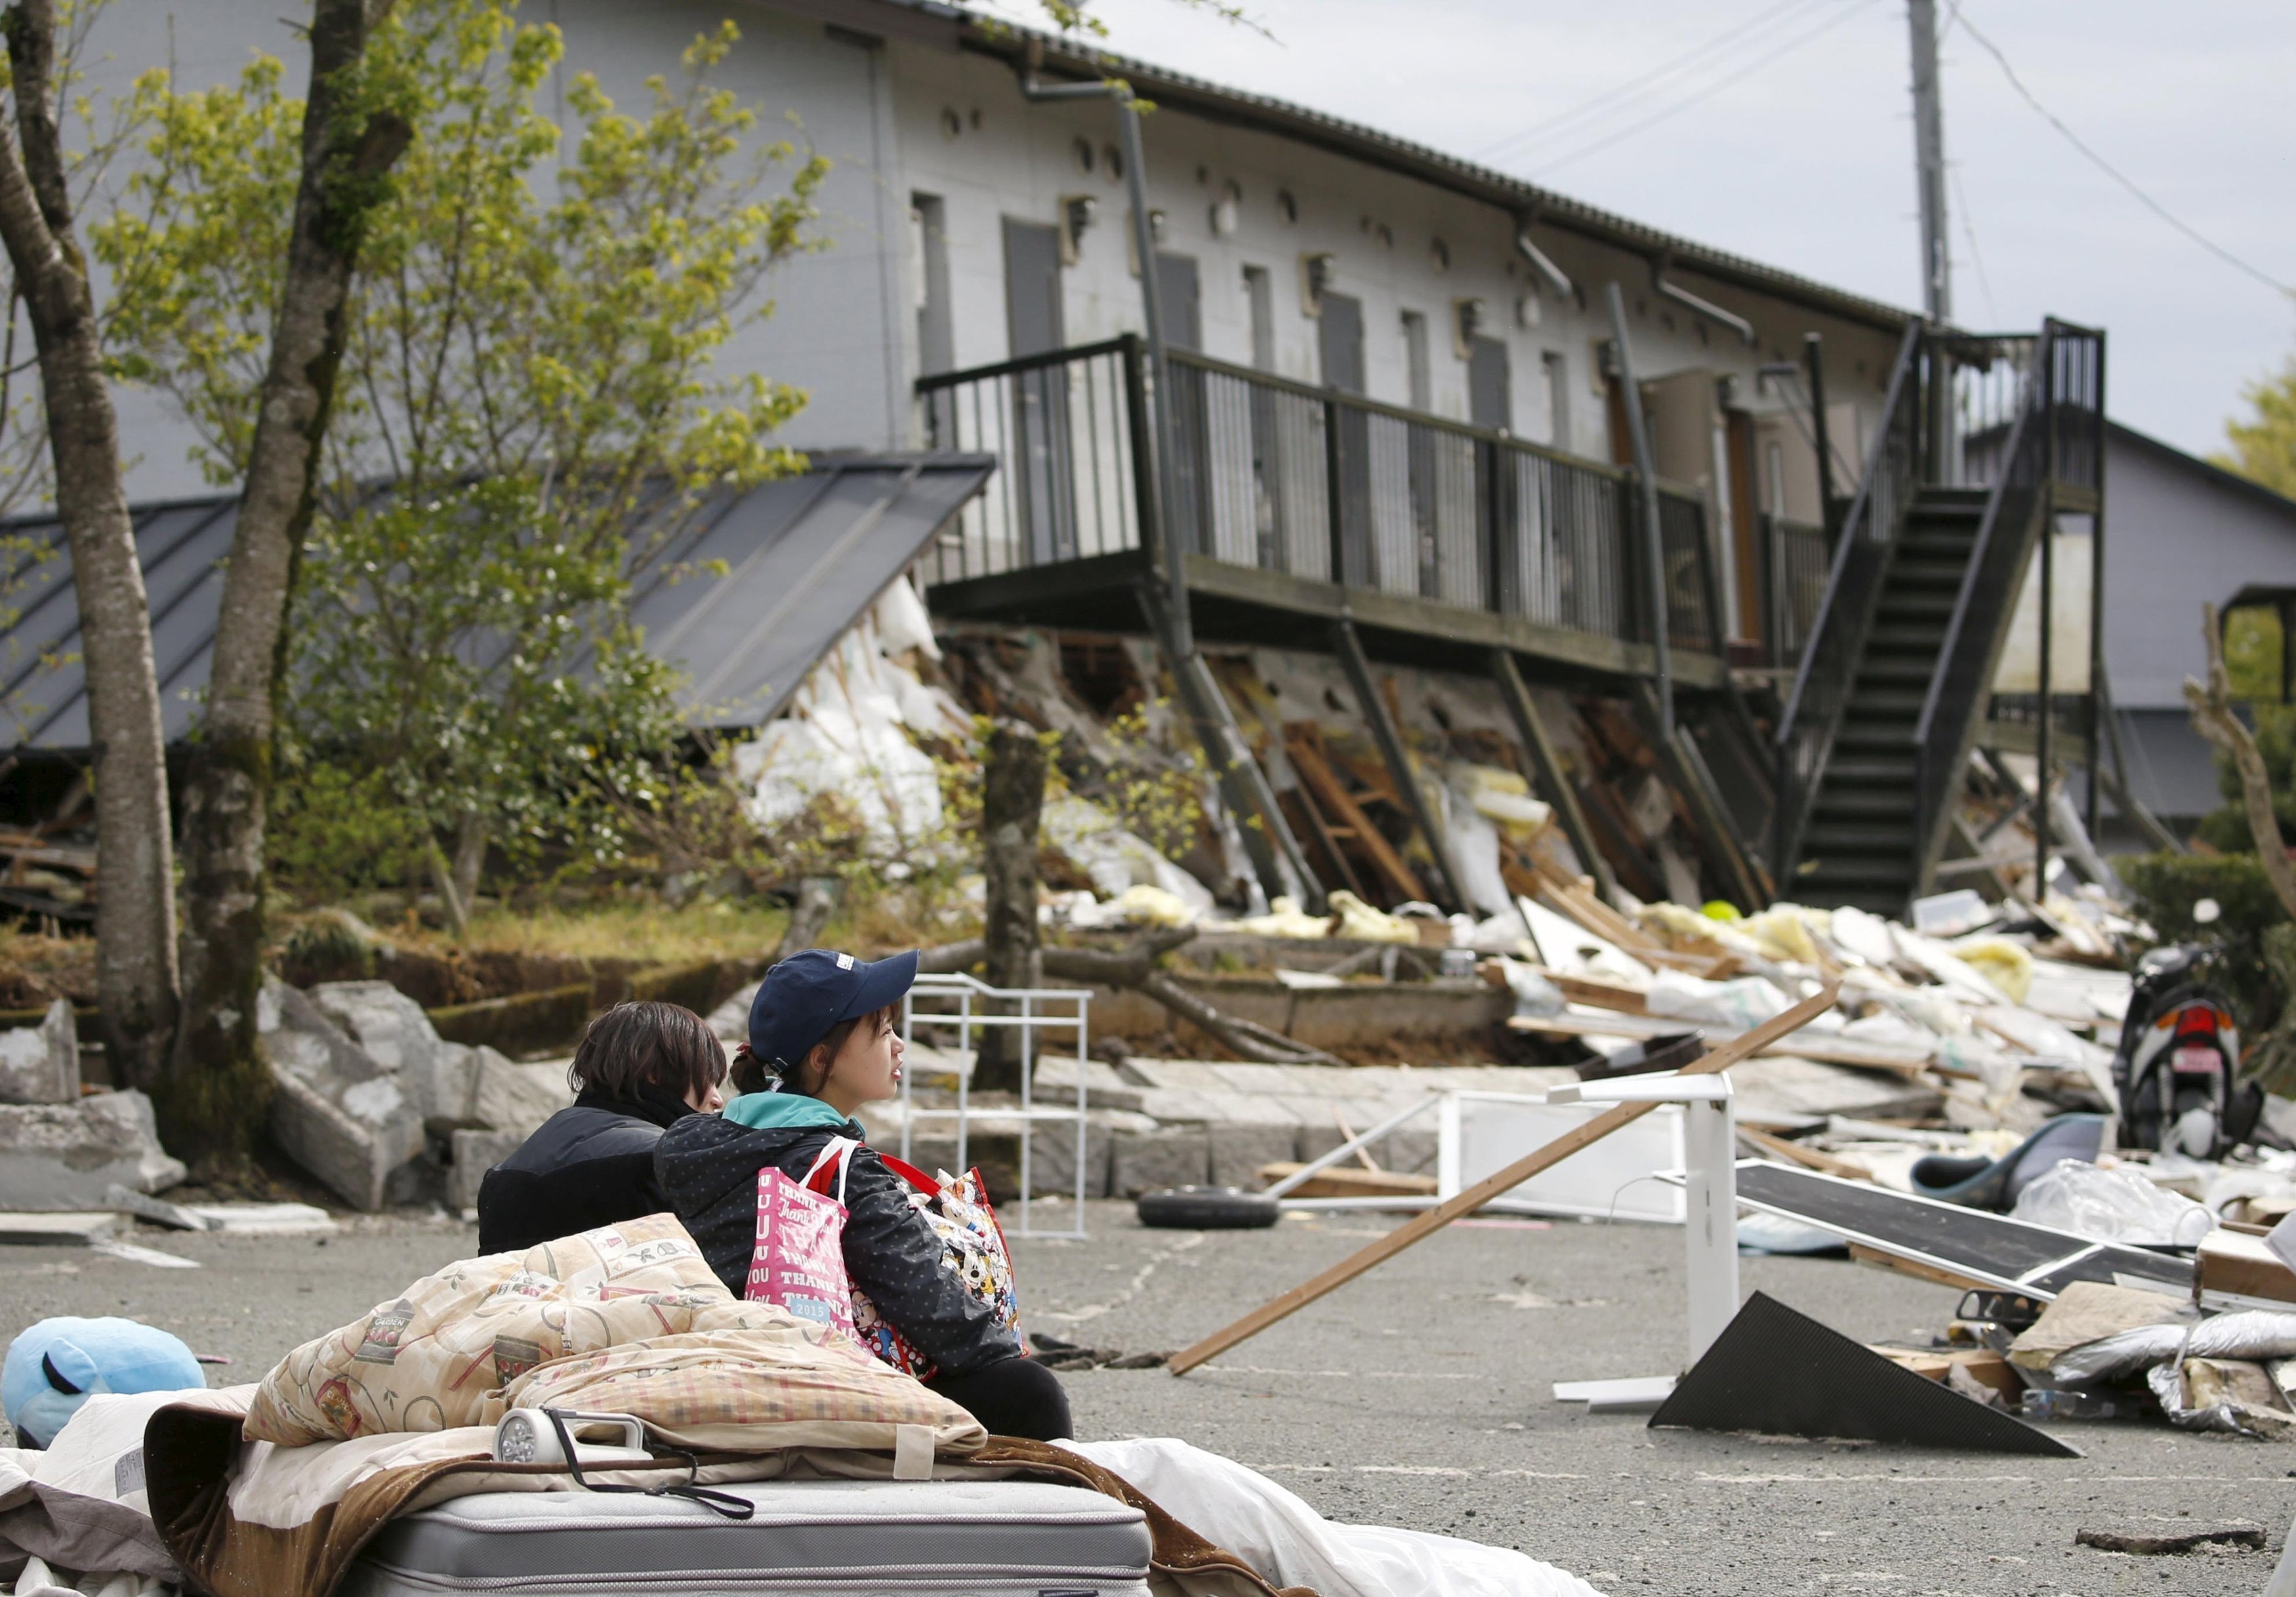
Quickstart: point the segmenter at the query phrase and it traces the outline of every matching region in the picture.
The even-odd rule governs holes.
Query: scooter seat
[[[2093,1113],[2059,1115],[2046,1123],[2008,1154],[1989,1162],[1980,1157],[1931,1155],[1915,1163],[1908,1174],[1915,1195],[1979,1209],[2006,1214],[2025,1188],[2058,1163],[2067,1159],[2092,1163],[2099,1157],[2111,1117]]]

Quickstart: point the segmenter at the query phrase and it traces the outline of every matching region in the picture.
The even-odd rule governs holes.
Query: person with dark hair
[[[624,1002],[594,1017],[586,1029],[567,1074],[577,1101],[555,1114],[482,1179],[478,1199],[480,1253],[515,1252],[593,1228],[667,1211],[672,1207],[655,1177],[654,1152],[665,1129],[687,1117],[710,1115],[721,1107],[727,1064],[723,1046],[701,1017],[678,1005],[658,1002]]]
[[[737,1296],[745,1290],[757,1237],[758,1175],[768,1165],[801,1182],[833,1136],[861,1140],[845,1165],[842,1249],[850,1282],[937,1370],[926,1385],[972,1412],[992,1434],[1050,1441],[1071,1436],[1070,1412],[1058,1378],[1022,1354],[1018,1336],[942,1264],[942,1242],[910,1200],[911,1187],[868,1148],[855,1110],[898,1092],[905,1046],[896,1027],[900,1001],[915,978],[919,956],[914,951],[870,963],[829,950],[808,950],[783,959],[770,969],[751,1007],[748,1043],[735,1053],[733,1079],[741,1092],[718,1117],[690,1116],[665,1131],[654,1156],[660,1186],[716,1274]]]

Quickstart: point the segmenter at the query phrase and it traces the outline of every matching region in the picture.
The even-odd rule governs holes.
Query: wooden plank
[[[1396,712],[1373,677],[1370,663],[1351,622],[1343,616],[1332,627],[1333,647],[1394,786],[1403,797],[1405,812],[1411,817],[1431,854],[1452,912],[1472,912],[1476,909],[1465,891],[1439,819],[1417,779]]]
[[[1168,1368],[1179,1375],[1255,1335],[1432,1234],[1454,1220],[1475,1211],[1537,1174],[1658,1108],[1658,1103],[1622,1103],[1516,1161],[1225,1328],[1171,1357]],[[1677,1074],[1686,1076],[1719,1073],[1796,1031],[1833,1006],[1839,984],[1830,984],[1820,992],[1734,1041],[1710,1052]]]
[[[1285,1195],[1292,1198],[1373,1197],[1431,1197],[1439,1190],[1435,1177],[1387,1171],[1350,1169],[1336,1166],[1326,1168]],[[1297,1173],[1304,1166],[1296,1162],[1276,1162],[1261,1166],[1257,1173],[1264,1184],[1271,1185]]]
[[[1786,1138],[1775,1136],[1752,1127],[1742,1125],[1737,1129],[1737,1135],[1769,1154],[1823,1173],[1853,1180],[1872,1181],[1873,1172],[1861,1164],[1800,1145]]]
[[[1921,1261],[1906,1258],[1852,1241],[1848,1246],[1852,1258],[1859,1263],[1890,1268],[1922,1280],[1965,1290],[1997,1290],[1992,1283]]]
[[[1599,1035],[1644,1039],[1688,1029],[1699,1031],[1710,1042],[1733,1041],[1745,1033],[1675,1018],[1614,1014],[1586,1016],[1565,1013],[1548,1017],[1513,1017],[1506,1022],[1511,1028],[1537,1034],[1562,1037]],[[1913,1080],[1930,1068],[1929,1056],[1908,1050],[1895,1050],[1821,1036],[1788,1038],[1762,1050],[1767,1055],[1800,1058],[1824,1063],[1884,1071]]]
[[[1313,790],[1315,797],[1346,825],[1392,889],[1404,900],[1425,900],[1425,891],[1416,876],[1352,797],[1317,750],[1304,738],[1286,743],[1286,753],[1305,784]]]

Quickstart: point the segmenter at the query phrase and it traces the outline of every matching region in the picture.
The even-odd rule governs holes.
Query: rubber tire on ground
[[[1277,1199],[1232,1187],[1186,1186],[1142,1194],[1135,1205],[1141,1223],[1153,1228],[1204,1230],[1225,1229],[1263,1229],[1275,1224],[1281,1209]]]

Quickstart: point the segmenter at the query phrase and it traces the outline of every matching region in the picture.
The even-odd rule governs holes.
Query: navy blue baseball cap
[[[914,950],[869,963],[849,953],[814,948],[787,956],[770,967],[753,1000],[749,1019],[749,1045],[758,1061],[778,1077],[792,1068],[838,1025],[900,1000],[917,975],[920,951]]]

